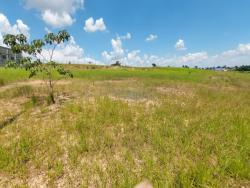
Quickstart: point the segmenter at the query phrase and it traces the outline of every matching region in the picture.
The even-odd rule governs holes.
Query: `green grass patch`
[[[55,89],[58,102],[54,105],[46,105],[46,90],[40,86],[11,84],[15,79],[5,78],[4,84],[7,89],[0,91],[0,123],[22,109],[23,113],[0,130],[0,171],[3,187],[30,186],[34,181],[41,186],[45,184],[51,187],[133,187],[138,183],[146,179],[156,187],[248,187],[250,183],[249,155],[250,149],[250,81],[250,74],[234,72],[217,72],[211,71],[168,68],[145,69],[139,68],[117,68],[95,67],[87,68],[70,65],[69,67],[75,75],[75,79],[70,79],[65,83],[59,82]],[[4,74],[8,75],[22,74],[17,70],[12,70],[0,69]],[[21,100],[27,100],[24,104]]]

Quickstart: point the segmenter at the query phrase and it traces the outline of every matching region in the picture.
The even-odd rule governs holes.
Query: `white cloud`
[[[13,33],[14,28],[10,25],[9,21],[5,15],[1,13],[0,14],[0,31],[3,33]]]
[[[121,39],[117,38],[118,39],[112,39],[111,42],[114,54],[115,55],[120,57],[124,55],[124,51],[122,46],[122,42]]]
[[[135,50],[129,53],[128,54],[128,60],[132,60],[139,59],[137,58],[139,53],[140,53],[140,50]]]
[[[147,43],[148,42],[153,41],[157,39],[159,37],[157,35],[151,34],[146,38]]]
[[[3,42],[3,37],[1,33],[0,34],[0,46],[5,46]]]
[[[15,24],[14,27],[18,32],[23,34],[29,38],[30,37],[29,30],[30,30],[28,26],[25,24],[24,24],[22,20],[19,19],[15,22],[17,22],[16,26]]]
[[[185,55],[181,56],[167,57],[161,57],[153,55],[146,54],[142,55],[140,50],[134,50],[130,51],[128,50],[124,50],[122,45],[122,41],[120,37],[111,40],[112,48],[113,49],[111,52],[103,51],[102,56],[106,62],[106,63],[110,64],[113,61],[120,61],[123,65],[134,66],[142,67],[147,66],[145,67],[150,66],[154,63],[159,66],[178,66],[187,65],[191,66],[202,65],[202,62],[206,61],[209,58],[207,53],[205,52],[189,53]]]
[[[185,46],[184,40],[180,39],[176,42],[175,47],[175,49],[181,51],[182,50],[186,50],[187,48]]]
[[[132,65],[134,64],[138,66],[143,65],[143,64],[145,60],[144,58],[143,60],[142,56],[141,58],[139,54],[140,54],[140,50],[136,50],[129,52],[127,55],[127,60],[126,64],[128,65]]]
[[[116,39],[111,39],[112,50],[111,52],[107,52],[107,51],[102,52],[102,56],[106,63],[111,63],[113,61],[122,61],[120,62],[124,64],[127,60],[126,53],[127,51],[123,49],[123,42],[124,40],[128,40],[132,38],[132,37],[131,33],[127,33],[126,35],[122,36],[117,35]]]
[[[47,27],[44,28],[44,29],[46,33],[51,33],[52,31]]]
[[[128,33],[124,36],[120,36],[118,35],[116,39],[113,39],[111,40],[112,50],[111,52],[104,51],[102,54],[102,56],[106,63],[107,64],[113,63],[115,61],[120,61],[121,64],[131,66],[148,66],[152,65],[150,63],[154,61],[156,58],[156,56],[148,55],[141,56],[140,53],[141,53],[140,50],[132,50],[134,51],[124,50],[123,47],[123,40],[126,40],[131,39],[131,35],[132,34]]]
[[[73,15],[78,9],[82,8],[84,4],[84,0],[33,0],[23,0],[25,4],[25,7],[29,9],[35,9],[41,13],[41,16],[44,22],[49,25],[58,28],[71,25],[74,21]]]
[[[101,64],[101,62],[95,60],[95,59],[88,57],[84,56],[84,49],[83,49],[78,45],[76,43],[73,37],[72,36],[68,44],[62,44],[58,46],[54,52],[53,59],[55,61],[62,63],[68,63],[81,64],[85,64],[89,62],[91,62],[95,64]],[[42,56],[41,58],[42,60],[44,56],[45,57],[47,61],[48,60],[50,56],[51,52],[51,49],[44,49],[42,52]]]
[[[236,49],[228,50],[216,55],[209,57],[209,58],[205,63],[206,66],[225,66],[223,65],[231,66],[250,65],[250,60],[249,62],[250,56],[250,44],[248,43],[246,44],[239,44],[237,48]]]
[[[119,36],[116,38],[120,38],[122,40],[128,40],[132,38],[132,37],[131,33],[127,33],[127,34],[123,36]]]
[[[16,34],[14,35],[22,33],[23,34],[28,38],[30,37],[29,30],[30,30],[28,26],[27,25],[23,23],[23,21],[19,19],[15,21],[17,23],[12,26],[9,21],[7,17],[4,14],[0,13],[0,32],[2,35],[7,34]]]
[[[157,65],[158,66],[172,66],[179,67],[183,65],[186,65],[194,67],[194,66],[198,65],[202,65],[203,61],[205,61],[208,57],[207,53],[205,52],[198,52],[196,53],[190,53],[182,56],[164,57],[160,57],[158,56],[145,54],[145,55],[141,57],[141,64],[140,62],[139,66],[152,66],[153,63]]]
[[[98,19],[95,21],[93,17],[91,17],[85,21],[84,31],[85,30],[87,32],[105,31],[106,30],[106,26],[104,22],[103,18]]]
[[[177,58],[177,62],[181,64],[186,63],[194,63],[201,62],[207,59],[208,59],[208,56],[207,52],[198,52],[196,53],[188,53],[188,54],[183,56],[179,58]]]
[[[125,64],[129,66],[146,67],[150,67],[154,63],[158,65],[161,65],[162,61],[162,58],[154,55],[145,54],[143,55],[139,54],[142,52],[139,50],[134,50],[130,52],[128,52],[127,57],[124,58]]]
[[[146,54],[142,56],[140,50],[134,50],[130,51],[128,50],[124,50],[123,45],[123,41],[126,40],[131,39],[132,37],[130,33],[125,34],[127,35],[121,36],[117,35],[116,39],[113,39],[111,40],[112,50],[111,52],[104,51],[102,54],[102,56],[106,64],[114,63],[114,61],[120,61],[121,64],[129,66],[141,66],[139,67],[146,66],[151,66],[151,64],[157,61],[161,62],[161,59],[156,56],[152,55],[148,55]]]
[[[122,41],[119,37],[115,39],[111,39],[112,51],[110,52],[105,51],[102,53],[102,57],[104,58],[106,62],[111,62],[109,61],[115,60],[113,61],[119,60],[121,61],[123,59],[124,55],[124,50],[122,46]]]
[[[24,0],[25,4],[26,7],[31,9],[32,8],[39,10],[39,11],[50,10],[54,12],[65,12],[74,13],[77,9],[82,8],[84,4],[84,0],[41,0]]]
[[[250,44],[239,44],[237,49],[231,50],[226,51],[222,53],[222,56],[235,56],[235,55],[239,56],[250,55]]]
[[[121,37],[118,35],[116,39],[111,39],[112,48],[111,52],[104,51],[102,54],[103,59],[105,60],[106,64],[110,64],[114,61],[120,61],[123,65],[145,67],[152,66],[153,62],[154,63],[159,66],[171,66],[180,67],[184,65],[191,67],[197,66],[200,67],[225,66],[224,65],[230,66],[250,65],[250,43],[244,44],[239,44],[237,48],[231,50],[225,51],[216,55],[210,55],[205,51],[196,52],[192,53],[188,53],[184,55],[178,56],[174,55],[168,56],[158,56],[151,54],[141,54],[141,50],[124,50],[123,45],[123,39],[125,40],[125,36]],[[183,45],[179,45],[180,48],[185,48],[184,41]]]
[[[111,54],[106,51],[104,51],[103,53],[102,51],[102,56],[105,60],[105,61],[109,62],[113,59],[112,58]]]
[[[60,13],[54,12],[50,10],[45,10],[42,14],[42,18],[45,22],[47,24],[57,28],[61,28],[60,27],[72,25],[75,20],[73,19],[72,18],[68,13],[64,12]]]

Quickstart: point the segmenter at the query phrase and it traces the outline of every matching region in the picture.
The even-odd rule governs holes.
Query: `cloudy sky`
[[[30,40],[43,37],[46,32],[55,32],[62,29],[67,29],[73,37],[68,44],[62,45],[58,48],[55,54],[56,60],[64,62],[86,63],[90,61],[97,64],[109,64],[116,60],[121,61],[124,65],[141,66],[150,66],[154,63],[163,66],[180,66],[185,65],[202,67],[207,66],[227,65],[232,66],[246,64],[250,64],[250,0],[7,0],[0,0],[0,45],[2,45],[2,36],[7,33],[17,34],[18,33],[24,33]],[[49,54],[45,49],[44,54]]]

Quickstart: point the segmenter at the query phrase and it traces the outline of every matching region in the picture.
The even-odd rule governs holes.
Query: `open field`
[[[59,80],[56,86],[57,103],[49,106],[46,101],[46,88],[39,75],[36,79],[28,80],[28,75],[24,70],[0,68],[0,187],[59,187],[132,187],[144,180],[148,180],[156,187],[250,187],[250,73],[218,72],[188,69],[166,68],[147,69],[131,68],[100,68],[92,66],[79,66],[69,65],[75,77],[73,79]]]

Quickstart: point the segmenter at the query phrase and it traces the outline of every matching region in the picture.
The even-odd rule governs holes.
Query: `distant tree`
[[[119,61],[116,61],[116,63],[110,65],[113,66],[119,66],[120,68],[121,64]]]
[[[234,70],[244,72],[246,71],[250,71],[250,65],[241,65],[243,66],[235,67],[236,69]]]
[[[46,78],[46,82],[48,82],[48,86],[49,98],[52,103],[56,103],[55,102],[54,90],[55,80],[52,73],[57,72],[61,75],[73,77],[73,74],[69,71],[64,69],[64,67],[53,60],[55,50],[58,45],[66,42],[70,39],[70,35],[67,31],[63,30],[58,32],[57,34],[51,33],[46,34],[43,39],[34,40],[29,43],[25,35],[21,34],[15,35],[8,34],[4,36],[4,44],[10,47],[13,53],[20,54],[20,53],[29,54],[25,57],[21,57],[20,61],[10,62],[7,63],[7,67],[18,67],[25,68],[30,73],[29,78],[36,76],[39,72]],[[50,49],[50,54],[48,58],[47,58],[42,55],[42,51],[45,46],[48,49]],[[43,62],[41,59],[42,56]]]
[[[153,67],[157,67],[157,66],[154,62],[152,65]]]

